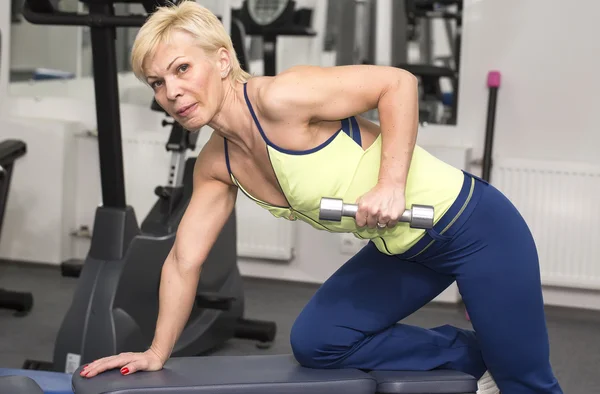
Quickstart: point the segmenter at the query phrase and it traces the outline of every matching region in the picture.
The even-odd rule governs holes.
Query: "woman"
[[[460,370],[480,378],[480,393],[498,393],[488,369],[503,393],[561,393],[551,368],[536,247],[525,222],[510,202],[490,184],[434,158],[415,144],[418,122],[417,80],[405,70],[384,66],[295,67],[274,77],[251,77],[241,69],[230,40],[217,17],[193,1],[158,10],[140,30],[132,50],[133,72],[153,89],[157,102],[186,129],[195,131],[207,124],[215,130],[196,161],[193,197],[178,230],[175,244],[164,264],[160,289],[160,309],[154,341],[148,352],[119,354],[92,362],[81,373],[87,377],[118,367],[124,375],[163,368],[189,316],[203,262],[234,205],[238,188],[278,218],[305,221],[316,228],[336,232],[349,232],[372,241],[327,280],[306,306],[293,326],[290,339],[295,358],[306,367],[417,370],[443,368]],[[433,299],[456,280],[476,331],[447,326],[425,329],[397,323]],[[347,217],[338,223],[318,220],[319,201],[324,195],[360,204],[355,220]],[[413,229],[398,220],[405,208],[415,203],[435,207],[435,227],[430,230]],[[356,115],[377,107],[380,127]]]

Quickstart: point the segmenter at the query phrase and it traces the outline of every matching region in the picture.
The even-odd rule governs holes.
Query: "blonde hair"
[[[145,82],[143,64],[147,57],[152,56],[158,45],[169,41],[172,32],[177,30],[186,32],[192,35],[200,48],[210,55],[215,54],[220,48],[224,48],[229,52],[231,68],[229,72],[229,78],[231,82],[245,82],[252,76],[242,69],[233,46],[231,38],[227,33],[222,23],[211,11],[193,1],[183,1],[177,5],[173,4],[157,8],[140,29],[133,44],[131,56],[131,64],[134,75],[139,79]]]

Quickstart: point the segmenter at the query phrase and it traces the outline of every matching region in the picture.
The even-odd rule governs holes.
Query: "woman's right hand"
[[[85,378],[91,378],[105,371],[120,368],[121,375],[129,375],[138,371],[157,371],[163,368],[164,362],[154,350],[150,349],[144,352],[138,352],[134,353],[130,352],[120,354],[99,359],[85,366],[79,375]]]

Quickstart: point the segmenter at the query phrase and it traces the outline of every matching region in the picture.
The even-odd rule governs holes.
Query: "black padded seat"
[[[197,393],[230,394],[376,394],[379,386],[383,393],[459,393],[455,389],[461,387],[460,393],[476,393],[476,382],[473,377],[454,371],[404,372],[384,371],[367,373],[356,369],[313,369],[300,366],[292,355],[257,355],[255,356],[215,356],[171,358],[162,370],[155,372],[140,372],[127,376],[121,376],[118,370],[110,371],[89,379],[80,377],[78,369],[73,376],[73,389],[76,394],[192,394]]]

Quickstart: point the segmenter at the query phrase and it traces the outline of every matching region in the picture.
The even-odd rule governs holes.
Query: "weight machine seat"
[[[251,356],[212,356],[171,358],[160,372],[138,372],[128,376],[121,376],[118,370],[110,371],[89,379],[80,377],[78,369],[74,374],[72,382],[75,394],[136,394],[140,393],[163,394],[185,394],[200,393],[223,394],[369,394],[379,393],[378,386],[387,394],[406,393],[476,393],[477,383],[473,377],[461,373],[449,371],[435,371],[416,373],[385,371],[367,373],[356,369],[313,369],[300,366],[291,355],[255,355]]]

